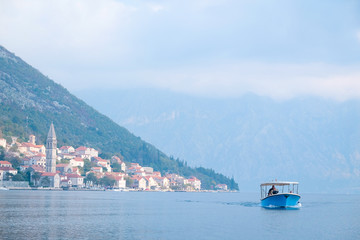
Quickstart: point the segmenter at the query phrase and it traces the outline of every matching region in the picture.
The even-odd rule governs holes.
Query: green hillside
[[[185,162],[170,158],[150,144],[145,142],[97,111],[78,98],[68,92],[65,88],[51,80],[4,48],[0,46],[0,128],[5,136],[16,136],[25,141],[29,134],[35,134],[40,144],[44,144],[50,123],[54,123],[58,141],[58,146],[69,145],[76,147],[83,145],[98,149],[104,158],[116,154],[121,154],[126,162],[137,162],[142,165],[152,167],[163,174],[168,172],[181,174],[188,177],[193,175],[200,179],[204,188],[209,188],[219,183],[225,183],[232,189],[238,189],[237,183],[221,174],[216,173],[212,170],[201,168],[189,168]]]

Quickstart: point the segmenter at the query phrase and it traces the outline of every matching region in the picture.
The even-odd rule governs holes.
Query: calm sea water
[[[0,191],[0,239],[145,239],[278,239],[360,239],[360,195],[328,195],[302,194],[302,207],[298,210],[272,210],[259,207],[259,195],[254,193],[172,193],[152,192],[102,192],[40,191]]]

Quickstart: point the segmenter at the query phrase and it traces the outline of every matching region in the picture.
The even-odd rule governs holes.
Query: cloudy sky
[[[207,96],[233,97],[249,92],[281,99],[286,99],[301,95],[312,95],[341,100],[360,98],[360,1],[354,0],[341,1],[272,0],[174,0],[168,1],[110,0],[0,0],[0,44],[26,61],[54,80],[72,91],[100,88],[108,89],[142,87],[157,88]]]

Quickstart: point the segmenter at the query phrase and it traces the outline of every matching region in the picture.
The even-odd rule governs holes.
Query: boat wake
[[[258,207],[261,205],[257,202],[226,202],[222,204],[231,205],[236,205],[246,207]]]
[[[273,209],[288,210],[296,210],[301,208],[302,204],[300,203],[299,203],[294,206],[281,207],[272,205],[266,206],[262,207],[268,209]]]

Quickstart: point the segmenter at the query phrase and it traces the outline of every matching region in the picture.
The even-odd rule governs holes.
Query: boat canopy
[[[280,189],[276,189],[278,193],[291,193],[298,194],[298,187],[299,183],[297,182],[279,181],[275,181],[273,182],[269,182],[263,183],[260,185],[261,195],[261,199],[265,198],[265,197],[269,196],[268,193],[269,193],[268,191],[273,185],[278,187]]]
[[[271,185],[280,186],[295,185],[297,185],[300,183],[296,182],[284,182],[281,181],[277,182],[271,182],[263,183],[260,185],[261,187],[264,186],[273,186]]]

